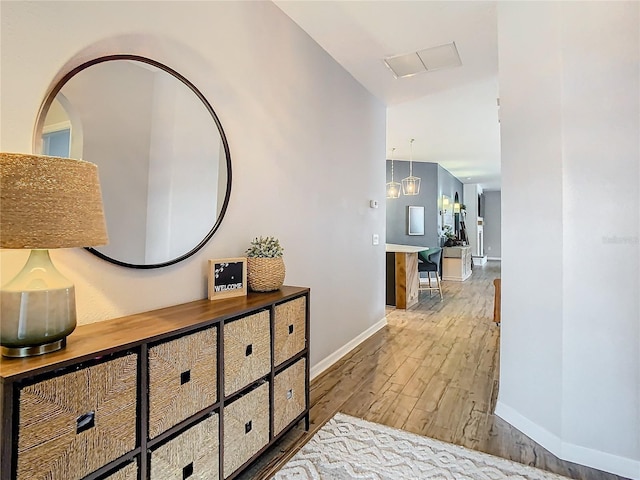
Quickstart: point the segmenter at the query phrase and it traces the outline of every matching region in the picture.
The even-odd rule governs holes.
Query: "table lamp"
[[[60,274],[50,260],[48,249],[106,245],[107,237],[97,165],[74,159],[14,153],[0,153],[0,248],[15,249],[32,249],[27,262],[17,276],[0,287],[0,341],[3,356],[22,357],[42,354],[62,349],[66,344],[66,337],[76,328],[75,292],[73,283]]]

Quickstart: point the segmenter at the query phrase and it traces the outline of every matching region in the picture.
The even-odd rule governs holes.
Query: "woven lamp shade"
[[[16,249],[47,249],[106,245],[108,241],[97,166],[89,162],[66,158],[0,152],[0,247]]]

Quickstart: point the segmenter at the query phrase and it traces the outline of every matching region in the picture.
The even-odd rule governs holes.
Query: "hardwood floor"
[[[500,262],[490,262],[483,267],[475,267],[471,278],[464,282],[443,282],[444,302],[437,294],[421,293],[419,304],[408,310],[387,309],[388,325],[353,350],[311,383],[311,427],[309,432],[304,432],[302,422],[261,457],[251,469],[238,478],[245,479],[267,479],[282,465],[327,421],[338,411],[350,415],[478,450],[580,480],[622,480],[617,476],[560,460],[514,428],[493,414],[498,391],[500,328],[493,323],[493,279],[500,276]]]

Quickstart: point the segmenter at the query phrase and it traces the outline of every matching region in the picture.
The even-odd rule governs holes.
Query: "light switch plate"
[[[379,245],[379,235],[377,234],[373,234],[372,237],[372,243],[375,247],[375,245]]]

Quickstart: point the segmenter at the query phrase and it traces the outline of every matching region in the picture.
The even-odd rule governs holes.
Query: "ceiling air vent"
[[[425,49],[412,53],[390,57],[384,59],[385,64],[390,68],[396,78],[400,78],[412,76],[421,73],[450,67],[461,66],[462,64],[454,41],[448,44],[438,46]]]

